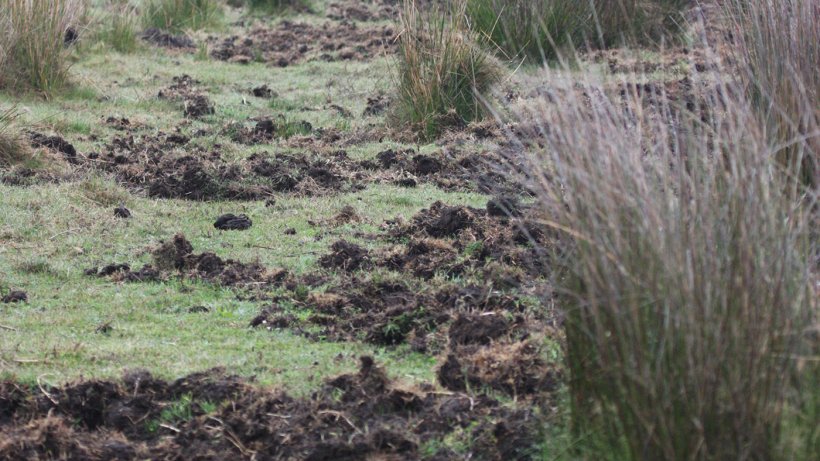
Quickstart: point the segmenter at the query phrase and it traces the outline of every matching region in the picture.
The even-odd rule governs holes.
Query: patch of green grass
[[[98,25],[94,37],[97,41],[102,43],[104,46],[109,47],[120,53],[134,53],[138,48],[139,44],[137,34],[137,27],[140,20],[134,8],[126,6],[112,13],[106,14]]]
[[[657,45],[681,34],[682,13],[690,6],[688,0],[466,0],[466,13],[470,20],[470,27],[508,58],[524,58],[535,63],[569,57],[575,50],[588,44],[594,47],[608,47],[626,43],[647,46]]]
[[[220,4],[215,0],[149,0],[144,7],[143,22],[145,27],[153,27],[173,32],[178,32],[186,30],[197,30],[217,25],[222,17],[222,10]]]
[[[361,232],[376,232],[381,221],[400,215],[407,218],[436,199],[479,206],[487,199],[481,195],[448,193],[426,186],[413,189],[379,186],[354,194],[313,198],[281,197],[272,209],[259,202],[230,202],[208,203],[123,197],[121,188],[99,177],[89,182],[19,188],[1,185],[0,231],[0,286],[28,291],[30,302],[22,305],[0,305],[4,325],[15,328],[0,335],[0,353],[5,375],[28,381],[46,373],[46,381],[57,384],[81,377],[118,378],[125,368],[147,368],[159,376],[169,379],[216,366],[226,366],[234,373],[256,376],[261,384],[285,386],[295,392],[306,391],[325,376],[356,370],[358,354],[373,354],[391,373],[404,379],[433,381],[434,359],[405,348],[384,349],[364,344],[314,342],[286,331],[249,330],[248,324],[263,304],[237,300],[234,290],[188,280],[164,283],[122,283],[83,275],[84,269],[114,262],[138,266],[151,260],[145,249],[181,231],[189,238],[197,252],[212,251],[223,258],[260,262],[268,267],[283,267],[297,274],[316,269],[316,260],[335,240],[332,236],[316,241],[322,230],[307,223],[332,216],[345,204],[353,204],[365,220],[354,228]],[[215,232],[211,224],[217,215],[226,211],[248,213],[255,223],[247,232]],[[129,220],[114,218],[111,204],[124,198],[135,217]],[[113,329],[106,335],[94,333],[97,326],[108,321]],[[189,306],[209,305],[210,313],[188,313]],[[297,229],[297,235],[282,235],[289,226]],[[33,263],[38,269],[20,269]],[[333,360],[341,353],[348,360]],[[117,191],[111,198],[102,199],[113,190]],[[407,197],[398,205],[395,197]],[[373,248],[374,242],[359,242]]]
[[[259,12],[267,14],[280,14],[298,12],[308,12],[314,9],[313,1],[307,0],[244,0],[248,7],[253,12]]]

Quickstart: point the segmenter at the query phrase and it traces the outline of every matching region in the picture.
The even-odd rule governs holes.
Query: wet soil
[[[395,30],[393,26],[376,26],[360,25],[350,22],[330,22],[320,25],[283,21],[272,27],[260,27],[252,30],[245,36],[234,36],[222,39],[213,37],[209,39],[212,44],[211,56],[219,60],[242,63],[263,62],[280,67],[284,67],[301,62],[319,60],[323,61],[362,60],[391,53],[395,48]]]
[[[343,460],[366,459],[417,460],[421,459],[454,460],[458,459],[521,460],[533,459],[541,421],[533,409],[509,407],[484,395],[475,396],[457,392],[437,392],[429,385],[412,388],[390,380],[371,357],[361,357],[358,372],[330,378],[307,398],[294,398],[282,392],[269,392],[217,369],[168,382],[156,379],[144,371],[127,372],[121,381],[84,381],[58,388],[27,387],[11,382],[0,382],[0,458],[12,460],[47,459],[51,458],[97,460],[167,459]],[[458,454],[441,442],[445,439],[464,448]]]

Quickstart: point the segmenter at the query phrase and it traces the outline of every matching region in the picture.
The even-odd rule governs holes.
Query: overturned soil
[[[544,348],[528,339],[536,337],[557,339],[557,316],[542,306],[551,295],[543,278],[547,271],[548,258],[539,249],[549,245],[549,236],[536,224],[531,211],[513,199],[498,197],[488,203],[488,210],[437,203],[418,213],[410,222],[386,224],[386,235],[371,237],[393,242],[386,249],[368,250],[354,243],[339,239],[319,261],[319,265],[335,274],[323,288],[311,291],[312,283],[292,279],[285,285],[291,292],[263,309],[251,323],[252,327],[272,329],[286,328],[319,340],[360,341],[386,346],[408,344],[413,351],[441,356],[443,364],[439,376],[443,386],[462,391],[468,386],[484,386],[519,397],[539,397],[557,387],[559,373]],[[294,309],[311,314],[296,317]],[[374,269],[382,270],[379,274],[366,272]]]
[[[533,458],[541,422],[533,409],[508,407],[487,396],[473,396],[457,392],[437,392],[430,385],[412,389],[389,379],[370,357],[361,357],[358,372],[328,379],[307,398],[294,398],[282,392],[268,392],[217,369],[169,382],[156,379],[146,371],[127,372],[121,381],[86,381],[52,389],[27,387],[11,382],[0,382],[0,458],[14,460],[62,458],[96,460],[168,459],[343,460],[368,459],[415,460],[485,459],[524,460]],[[462,447],[458,453],[448,445]]]
[[[257,262],[245,263],[231,259],[224,260],[212,252],[194,253],[194,248],[184,235],[178,233],[170,240],[162,242],[152,250],[152,262],[135,271],[132,270],[129,264],[111,264],[101,267],[88,268],[85,272],[87,276],[107,277],[126,282],[146,282],[167,280],[173,277],[182,277],[201,280],[222,285],[239,287],[248,286],[263,287],[283,284],[289,278],[286,270],[267,268]]]
[[[393,26],[360,25],[352,22],[330,22],[320,25],[283,21],[272,27],[257,27],[244,36],[234,36],[222,39],[211,38],[212,46],[211,56],[219,60],[242,63],[263,62],[282,67],[306,61],[316,61],[364,60],[394,52],[396,31]]]

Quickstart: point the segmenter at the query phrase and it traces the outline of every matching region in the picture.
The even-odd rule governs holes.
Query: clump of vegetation
[[[820,27],[817,2],[809,0],[771,1],[744,1],[736,0],[727,4],[726,10],[736,33],[736,44],[730,48],[743,68],[747,91],[761,115],[768,129],[778,156],[787,168],[802,178],[804,183],[814,187],[820,186],[820,107],[817,103],[820,98]]]
[[[565,233],[568,252],[565,273],[556,280],[566,303],[567,364],[574,426],[594,450],[592,459],[799,459],[799,454],[780,455],[784,426],[784,407],[789,407],[810,367],[801,370],[797,358],[807,356],[805,326],[817,324],[817,304],[812,269],[818,249],[810,236],[816,196],[797,204],[787,192],[793,180],[773,167],[772,144],[754,109],[734,87],[700,88],[709,117],[701,117],[660,98],[649,100],[633,88],[609,97],[599,86],[574,81],[556,89],[562,100],[539,104],[529,115],[538,118],[544,149],[532,157],[533,186],[552,227]]]
[[[678,23],[682,11],[689,3],[685,0],[535,0],[465,0],[467,13],[472,28],[488,39],[499,49],[511,57],[521,56],[536,61],[557,59],[564,49],[573,49],[588,43],[593,46],[609,47],[628,38],[644,45],[659,42],[665,36],[675,35],[679,32]]]
[[[135,51],[138,47],[137,29],[139,21],[135,8],[126,5],[116,9],[115,11],[104,16],[96,32],[96,40],[106,45],[121,53],[130,53]]]
[[[466,28],[463,4],[460,10],[420,12],[413,1],[406,1],[400,19],[402,30],[399,36],[398,65],[398,96],[394,114],[399,120],[416,128],[425,137],[435,137],[447,126],[461,125],[484,116],[486,111],[479,99],[478,95],[486,92],[503,78],[502,67],[477,41],[475,36]]]
[[[145,6],[143,20],[145,26],[176,32],[182,31],[187,29],[196,30],[216,25],[221,17],[222,11],[219,3],[214,0],[150,0]]]
[[[4,110],[0,110],[0,167],[8,166],[20,163],[29,158],[29,152],[26,147],[20,140],[14,124],[17,114],[13,108]]]
[[[78,32],[74,27],[84,11],[84,2],[77,0],[7,0],[0,12],[0,66],[3,70],[0,80],[0,86],[33,89],[47,95],[64,86],[68,78],[70,45],[78,38]]]
[[[300,12],[305,11],[311,11],[312,5],[310,1],[306,0],[246,0],[249,8],[253,11],[257,11],[272,14],[279,14],[291,11],[296,11]]]

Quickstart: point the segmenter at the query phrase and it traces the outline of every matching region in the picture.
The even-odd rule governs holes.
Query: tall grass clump
[[[174,32],[179,32],[187,29],[196,30],[216,25],[221,17],[222,11],[219,3],[215,0],[149,0],[144,8],[143,17],[144,27],[151,27]]]
[[[700,87],[704,115],[690,112],[661,96],[648,100],[632,88],[611,96],[598,85],[550,78],[551,99],[533,106],[527,116],[536,118],[543,150],[533,150],[529,164],[538,201],[547,216],[546,224],[563,233],[568,248],[565,270],[555,283],[563,295],[573,424],[589,459],[694,460],[800,459],[798,454],[781,451],[786,411],[805,372],[798,372],[798,358],[805,357],[808,332],[816,324],[818,303],[812,273],[818,248],[809,236],[816,221],[817,195],[804,195],[798,203],[785,191],[792,186],[773,160],[775,153],[755,111],[744,99],[728,96],[741,93],[720,84]]]
[[[523,57],[535,62],[557,59],[562,51],[588,45],[596,47],[607,47],[623,43],[627,37],[641,45],[660,43],[664,37],[679,36],[678,24],[688,0],[466,0],[468,17],[472,28],[487,38],[509,57]]]
[[[15,123],[17,113],[13,107],[6,109],[0,109],[0,167],[6,167],[23,162],[29,158],[29,151],[22,142]]]
[[[304,12],[312,10],[312,2],[308,0],[246,0],[248,6],[251,11],[272,14],[279,14],[289,12]]]
[[[434,137],[448,126],[464,124],[485,116],[485,110],[477,95],[486,92],[503,78],[502,66],[476,41],[475,36],[466,28],[463,4],[460,10],[445,11],[437,9],[421,13],[413,1],[405,1],[400,19],[401,31],[398,38],[398,94],[394,115],[400,122],[409,124],[425,137]]]
[[[68,78],[70,45],[66,43],[66,33],[78,20],[83,14],[85,7],[82,0],[5,0],[0,11],[0,66],[2,70],[0,77],[0,86],[32,89],[48,95],[63,86]]]
[[[135,8],[126,5],[117,8],[112,12],[106,14],[101,20],[97,27],[96,40],[120,53],[133,53],[138,47],[137,29],[139,24],[139,18]]]
[[[741,67],[747,90],[762,116],[782,162],[801,176],[804,182],[814,187],[820,187],[820,86],[820,2],[813,0],[731,0],[726,7],[736,42],[730,47]]]

